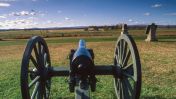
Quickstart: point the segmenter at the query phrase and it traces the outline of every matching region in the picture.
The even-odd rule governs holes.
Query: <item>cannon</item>
[[[92,92],[96,91],[96,81],[97,83],[96,75],[112,75],[114,79],[114,84],[115,92],[117,99],[139,99],[140,95],[141,87],[141,65],[138,51],[135,43],[132,37],[128,34],[121,34],[119,37],[115,46],[114,57],[114,63],[107,65],[94,65],[94,54],[93,49],[86,48],[86,43],[82,38],[79,42],[78,49],[71,49],[69,54],[69,58],[70,62],[68,67],[56,66],[51,66],[51,63],[49,50],[45,41],[42,37],[38,36],[32,37],[28,42],[23,55],[21,66],[21,91],[23,99],[50,99],[51,79],[53,77],[60,77],[67,76],[68,80],[69,92],[75,92],[75,99],[90,99],[89,93],[91,89]]]

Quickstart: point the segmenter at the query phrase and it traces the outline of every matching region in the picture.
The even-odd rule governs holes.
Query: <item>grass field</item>
[[[145,35],[139,35],[140,33],[144,33],[144,30],[130,30],[130,33],[134,33],[133,36],[135,39],[140,55],[142,66],[142,86],[141,99],[176,99],[176,30],[167,30],[159,31],[159,41],[150,43],[144,41]],[[0,41],[0,95],[0,99],[21,99],[20,84],[20,66],[23,53],[24,49],[26,45],[27,41],[26,39],[13,39],[3,39],[3,41]],[[95,54],[95,64],[113,64],[113,55],[115,43],[118,35],[113,32],[111,36],[101,36],[81,37],[86,39],[87,43],[87,47],[93,49]],[[56,38],[46,38],[49,47],[52,63],[52,65],[57,66],[61,65],[62,66],[67,66],[69,61],[67,58],[69,52],[71,48],[77,48],[77,43],[80,37],[54,37]],[[113,77],[109,76],[98,76],[97,91],[91,94],[92,99],[115,99],[115,96],[113,82]],[[68,89],[67,78],[53,78],[52,81],[51,95],[51,99],[74,99],[74,93],[69,93]]]

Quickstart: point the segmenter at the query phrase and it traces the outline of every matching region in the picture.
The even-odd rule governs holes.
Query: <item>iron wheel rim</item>
[[[126,34],[122,34],[117,41],[115,49],[114,58],[114,64],[115,66],[119,66],[121,70],[122,76],[122,78],[116,78],[115,76],[114,82],[117,99],[139,99],[140,95],[141,87],[141,65],[138,51],[135,43],[131,36]]]
[[[21,66],[21,86],[22,98],[25,99],[37,99],[35,98],[42,99],[48,99],[50,94],[51,80],[51,78],[49,77],[47,77],[47,72],[49,67],[51,66],[50,59],[49,51],[46,43],[42,37],[38,36],[34,36],[29,40],[24,52],[22,61]],[[32,88],[32,93],[31,91]]]

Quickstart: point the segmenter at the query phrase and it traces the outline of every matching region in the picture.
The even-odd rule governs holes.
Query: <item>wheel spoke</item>
[[[38,94],[37,92],[37,97],[38,99],[42,99],[42,82],[40,82],[39,85]]]
[[[133,93],[133,89],[128,79],[124,79],[124,81],[123,81],[125,85],[128,90],[128,91],[132,97]]]
[[[124,60],[126,55],[127,48],[127,44],[124,40],[124,44],[123,47],[125,48],[123,48],[122,61],[124,64]]]
[[[46,81],[45,90],[46,88],[46,95],[48,98],[50,91],[49,93],[50,89],[50,79]]]
[[[46,93],[45,86],[45,82],[43,81],[41,82],[40,83],[40,91],[39,95],[40,99],[43,99],[44,96],[47,96],[45,95]],[[44,99],[45,99],[45,98],[44,97]]]
[[[35,99],[35,97],[39,88],[39,82],[37,82],[34,88],[32,95],[31,94],[31,99]]]
[[[120,94],[119,89],[119,79],[117,78],[115,79],[114,80],[115,90],[117,98],[117,99],[121,99],[120,98],[119,95],[120,97],[119,92]]]
[[[134,75],[134,71],[133,64],[131,64],[127,66],[126,69],[124,69],[125,72],[131,75]]]
[[[119,89],[120,93],[120,99],[124,99],[123,92],[123,88],[121,80],[120,81],[120,91]]]
[[[46,81],[46,88],[49,89],[50,89],[50,79]]]
[[[46,68],[49,67],[48,58],[47,53],[45,53],[44,56],[44,65]]]
[[[46,82],[47,81],[41,83],[41,94],[44,99],[46,99],[46,90],[45,85],[46,87]]]
[[[34,45],[34,51],[38,64],[39,62],[39,55],[36,45]]]
[[[122,50],[122,45],[121,47],[122,43],[121,45],[122,40],[120,40],[119,43],[119,63],[122,64],[121,60]]]
[[[127,55],[126,55],[123,63],[122,66],[126,66],[129,60],[131,54],[130,50],[128,50]]]
[[[46,67],[47,63],[47,55],[48,54],[44,53],[44,64]]]
[[[133,68],[133,63],[132,63],[128,65],[123,67],[124,70],[128,70],[129,68]]]
[[[116,79],[116,84],[118,88],[116,89],[120,90],[119,89],[120,85],[119,87],[120,82],[119,79]]]
[[[43,95],[44,99],[47,99],[46,91],[46,87],[44,85],[43,91]]]
[[[134,76],[124,71],[123,70],[123,75],[133,80],[133,81],[137,81],[134,79]]]
[[[120,81],[119,78],[117,84],[118,88],[117,86],[118,95],[119,99],[120,99],[120,95],[121,97],[120,92]]]
[[[116,63],[118,63],[119,65],[119,59],[117,55],[115,55],[115,59]],[[116,64],[116,65],[117,65],[118,64]]]
[[[45,47],[41,46],[41,59],[42,65],[46,66],[45,65],[45,53],[44,48]]]
[[[122,40],[120,40],[119,43],[119,63],[122,64]]]
[[[117,65],[116,56],[115,54],[114,61],[114,65]]]
[[[116,58],[117,63],[119,63],[120,60],[119,60],[120,56],[119,53],[120,53],[120,50],[119,47],[116,48],[116,56],[117,58]],[[118,46],[118,45],[117,45]]]
[[[131,99],[129,94],[128,87],[125,83],[123,79],[122,83],[124,96],[124,99]]]
[[[34,78],[30,84],[29,83],[29,88],[31,88],[40,78],[40,76],[36,76],[35,79]]]
[[[127,73],[131,75],[134,75],[133,63],[132,63],[128,65],[123,68],[123,70]]]
[[[38,47],[39,55],[41,58],[41,53],[42,55],[41,51],[42,53],[41,48],[42,44],[41,46],[40,42],[38,42]]]
[[[35,67],[39,70],[39,67],[36,61],[32,55],[31,54],[30,58]]]

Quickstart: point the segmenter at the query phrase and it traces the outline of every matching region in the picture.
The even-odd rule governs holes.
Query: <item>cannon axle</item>
[[[98,65],[94,67],[94,71],[95,73],[93,74],[98,75],[109,75],[116,76],[116,75],[120,77],[120,75],[123,75],[119,73],[121,73],[121,71],[119,67],[116,68],[112,65],[106,66],[108,65]],[[55,66],[51,66],[49,69],[48,75],[51,77],[60,76],[69,76],[69,68],[59,67]]]

